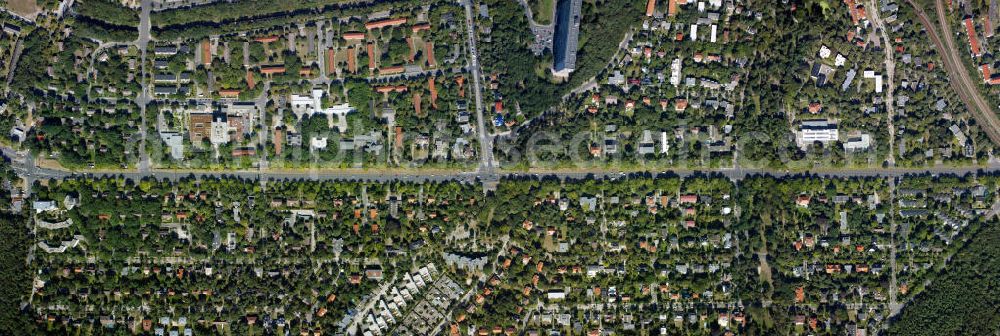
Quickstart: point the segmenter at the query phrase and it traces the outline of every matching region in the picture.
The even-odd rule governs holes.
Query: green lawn
[[[555,9],[555,5],[554,0],[528,0],[529,4],[531,8],[534,18],[535,22],[541,25],[546,25],[552,23],[553,13]]]

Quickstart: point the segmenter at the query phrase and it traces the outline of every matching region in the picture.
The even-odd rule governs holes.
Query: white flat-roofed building
[[[871,135],[869,134],[864,133],[854,136],[849,136],[847,140],[843,145],[843,148],[848,151],[860,151],[869,149],[871,145]]]
[[[836,124],[826,119],[814,119],[812,120],[806,120],[802,121],[799,131],[796,135],[797,144],[801,148],[805,148],[818,141],[824,144],[837,141],[839,138],[839,131]]]
[[[213,121],[211,122],[210,137],[210,142],[215,145],[224,144],[230,142],[229,135],[229,124],[227,119],[225,115],[220,115],[218,116],[213,116]]]

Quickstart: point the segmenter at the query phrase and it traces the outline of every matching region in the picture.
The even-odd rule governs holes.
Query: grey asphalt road
[[[95,172],[75,172],[33,167],[28,167],[15,161],[15,171],[23,176],[35,179],[60,179],[78,177],[123,177],[135,180],[150,178],[173,180],[188,178],[208,179],[229,177],[255,181],[263,179],[270,180],[330,180],[387,182],[392,181],[414,182],[433,181],[452,181],[473,183],[494,179],[497,175],[486,175],[479,172],[456,172],[452,173],[428,172],[416,170],[411,172],[399,173],[344,171],[325,171],[278,172],[256,171],[162,171],[156,170],[144,172],[129,171]],[[793,172],[762,169],[733,169],[729,168],[668,170],[648,172],[588,171],[552,171],[500,172],[498,177],[511,178],[533,178],[554,177],[560,179],[613,178],[623,178],[636,175],[645,176],[673,176],[720,175],[734,180],[738,180],[753,176],[766,175],[780,178],[808,175],[839,178],[854,177],[903,177],[909,175],[935,174],[942,175],[956,175],[1000,173],[1000,166],[995,165],[987,167],[948,167],[919,169],[897,168],[868,170],[854,169],[824,169],[801,172]]]
[[[485,175],[490,176],[494,175],[496,171],[495,162],[493,156],[492,140],[486,127],[486,122],[483,112],[484,107],[482,101],[482,96],[480,82],[480,78],[481,74],[479,62],[478,51],[476,45],[476,29],[474,23],[473,3],[469,0],[462,1],[464,7],[466,17],[467,43],[469,51],[470,64],[469,69],[471,73],[473,94],[475,99],[476,116],[479,135],[479,140],[481,148],[480,152],[481,165],[480,170]]]

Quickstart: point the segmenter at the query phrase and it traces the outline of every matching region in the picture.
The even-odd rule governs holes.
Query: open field
[[[8,9],[15,13],[19,15],[27,18],[32,19],[36,16],[39,9],[37,5],[36,0],[9,0],[7,3]]]
[[[530,0],[529,2],[531,9],[533,13],[534,19],[538,24],[543,25],[547,25],[552,23],[553,14],[555,6],[554,5],[555,0]]]

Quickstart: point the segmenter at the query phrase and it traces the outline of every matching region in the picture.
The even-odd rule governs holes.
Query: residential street
[[[147,67],[147,47],[151,38],[150,33],[151,22],[150,22],[151,0],[142,0],[141,7],[139,30],[139,36],[135,43],[136,47],[140,49],[140,61],[141,75],[139,79],[142,89],[134,102],[140,107],[141,121],[139,132],[140,139],[137,151],[139,155],[139,159],[138,168],[140,172],[149,172],[151,165],[149,156],[146,150],[146,141],[148,137],[147,130],[148,121],[146,115],[146,108],[152,98],[150,94],[151,90],[147,81],[149,73]]]
[[[895,61],[893,52],[892,43],[888,35],[884,22],[881,17],[879,11],[875,9],[879,8],[874,0],[868,0],[868,6],[873,9],[870,12],[873,24],[879,32],[883,45],[885,72],[886,79],[885,98],[884,102],[887,116],[886,120],[889,136],[889,153],[887,160],[890,166],[895,166],[895,161],[895,127],[893,121],[896,115],[894,94],[895,88],[894,76],[895,74]]]
[[[469,70],[471,74],[474,94],[477,123],[477,131],[479,134],[481,165],[479,171],[484,176],[490,176],[495,173],[495,164],[493,157],[492,138],[487,130],[483,112],[482,96],[480,83],[481,73],[479,62],[478,51],[476,47],[476,32],[473,19],[474,14],[472,1],[464,0],[463,4],[465,8],[467,37],[467,43],[469,51],[470,63]]]

